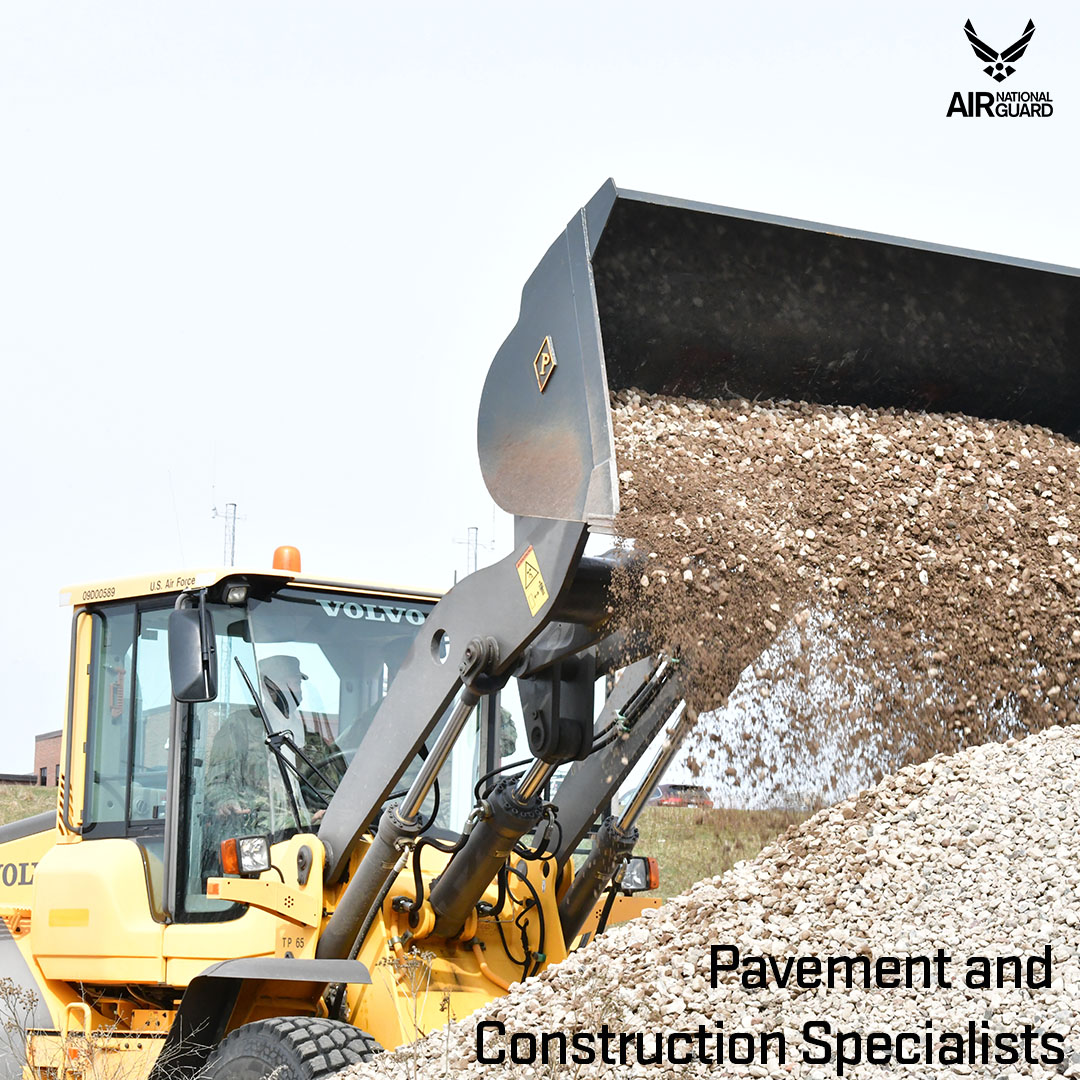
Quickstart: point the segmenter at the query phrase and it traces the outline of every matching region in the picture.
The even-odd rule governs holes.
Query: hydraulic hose
[[[511,985],[491,970],[484,958],[481,943],[475,940],[472,944],[472,950],[482,974],[491,982],[498,987],[504,990],[509,990]]]

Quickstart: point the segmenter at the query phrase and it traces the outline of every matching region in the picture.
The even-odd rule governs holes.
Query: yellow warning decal
[[[531,614],[535,616],[547,600],[549,595],[539,567],[538,559],[531,544],[516,564],[522,586]]]

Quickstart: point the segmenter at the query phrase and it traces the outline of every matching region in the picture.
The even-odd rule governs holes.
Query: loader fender
[[[368,984],[372,981],[367,967],[359,961],[255,957],[228,960],[213,964],[191,981],[178,1008],[176,1017],[158,1058],[163,1067],[155,1066],[147,1080],[167,1080],[189,1068],[192,1073],[204,1067],[210,1054],[223,1039],[242,989],[253,982],[269,983],[286,982],[310,984],[314,1001],[329,983]]]

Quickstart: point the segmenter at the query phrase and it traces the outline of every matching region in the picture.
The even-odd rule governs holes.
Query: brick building
[[[35,749],[34,772],[37,782],[41,786],[56,786],[59,780],[61,745],[61,739],[62,731],[58,730],[39,734],[35,738]]]

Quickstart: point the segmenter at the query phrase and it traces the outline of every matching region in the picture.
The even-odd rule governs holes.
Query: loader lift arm
[[[326,882],[338,882],[358,841],[461,686],[463,673],[456,665],[440,662],[441,644],[448,637],[451,649],[479,639],[492,639],[495,649],[485,670],[475,673],[494,683],[506,678],[526,646],[543,628],[567,590],[585,544],[587,530],[584,522],[517,520],[515,553],[461,581],[435,608],[410,651],[329,806],[319,833],[327,852]],[[385,814],[373,849],[369,851],[320,937],[318,956],[348,957],[360,925],[398,858],[390,810]],[[531,549],[549,595],[535,616],[523,592],[517,564]],[[440,764],[434,751],[430,760],[433,776]]]

